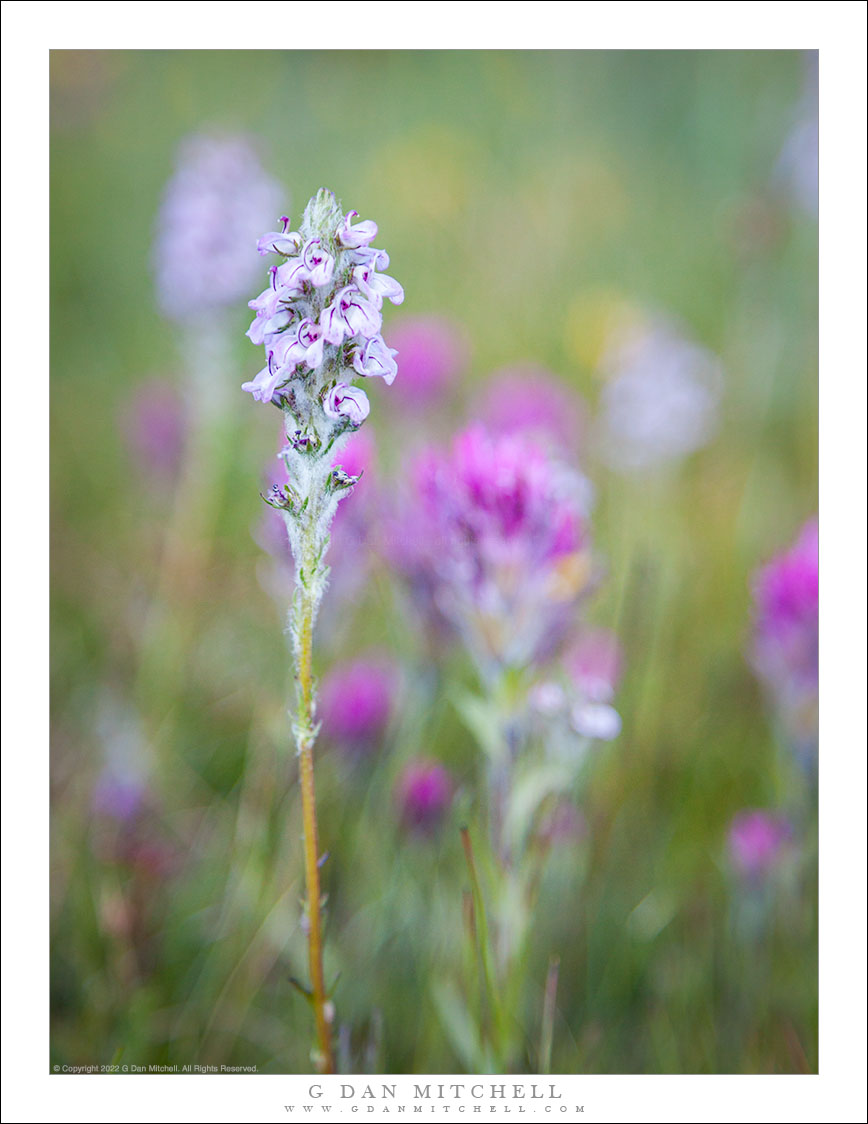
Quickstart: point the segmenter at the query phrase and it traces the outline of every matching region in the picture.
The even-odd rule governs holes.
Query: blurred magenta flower
[[[675,325],[659,315],[640,319],[616,334],[606,347],[601,363],[606,382],[601,393],[597,439],[601,454],[610,466],[622,472],[644,471],[675,462],[708,443],[716,429],[723,377],[720,362],[714,354],[686,337]]]
[[[782,717],[794,734],[815,735],[818,680],[818,521],[814,517],[804,525],[792,547],[778,555],[756,573],[753,580],[754,624],[751,658],[755,670],[771,693]]]
[[[467,367],[469,360],[469,349],[465,334],[459,325],[445,317],[429,316],[399,320],[390,330],[390,339],[397,353],[397,365],[400,375],[393,393],[395,400],[405,407],[416,409],[433,403],[442,397],[457,378]]]
[[[383,739],[392,711],[398,680],[396,667],[380,653],[371,652],[351,662],[337,664],[330,669],[323,678],[320,690],[319,711],[321,715],[324,736],[345,751],[356,754],[364,754],[373,751]]]
[[[771,681],[815,687],[818,673],[818,521],[814,517],[803,526],[793,546],[776,557],[757,572],[753,584],[756,629],[754,654],[756,664],[761,673]]]
[[[365,431],[361,430],[353,434],[333,462],[350,476],[359,478],[351,494],[339,505],[332,522],[329,555],[331,571],[330,583],[342,588],[350,583],[352,573],[363,583],[367,575],[372,528],[375,524],[378,505],[378,487],[376,473],[376,450],[374,442]],[[357,588],[358,582],[352,582],[353,591]]]
[[[415,587],[433,597],[437,610],[463,635],[484,673],[499,667],[521,665],[536,654],[552,630],[559,628],[589,581],[589,561],[586,481],[576,472],[551,456],[543,446],[523,434],[492,435],[476,424],[457,435],[450,449],[431,449],[419,456],[411,469],[413,490],[392,543],[394,561]]]
[[[523,432],[553,443],[564,453],[569,453],[576,459],[581,447],[584,424],[584,408],[581,399],[553,374],[541,366],[526,362],[499,370],[486,381],[474,402],[474,413],[484,419],[487,426],[492,432],[506,433]]]
[[[149,479],[168,481],[175,477],[180,467],[188,428],[187,415],[181,396],[173,384],[166,380],[154,379],[135,388],[130,398],[124,405],[123,426],[128,446],[140,472]]]
[[[740,812],[733,818],[728,831],[728,848],[731,861],[739,874],[751,880],[761,879],[775,869],[783,858],[792,839],[792,827],[788,820],[780,815],[763,810],[752,809]]]
[[[422,834],[431,834],[442,824],[453,797],[454,789],[451,777],[445,767],[434,761],[422,758],[413,761],[405,767],[399,778],[396,788],[396,796],[401,822],[407,829]]]
[[[163,313],[172,320],[186,321],[241,300],[256,278],[260,268],[254,251],[263,226],[285,201],[285,191],[265,172],[252,139],[242,135],[216,136],[194,135],[183,140],[178,150],[175,171],[167,185],[158,217],[153,255],[159,304]]]
[[[338,464],[351,476],[369,475],[372,471],[375,458],[375,451],[373,441],[366,432],[361,431],[352,435],[342,449],[333,463]],[[352,500],[360,495],[358,490],[339,506],[334,520],[340,519],[341,514],[352,509]]]

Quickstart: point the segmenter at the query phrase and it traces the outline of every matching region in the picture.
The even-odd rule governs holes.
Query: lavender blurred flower
[[[661,318],[651,318],[634,325],[614,338],[606,348],[601,367],[607,379],[601,395],[598,440],[602,456],[612,468],[624,472],[646,471],[674,462],[705,445],[715,433],[723,377],[720,362],[711,352],[686,338],[675,326]]]
[[[483,386],[474,403],[474,413],[485,419],[486,424],[493,432],[506,433],[523,432],[554,445],[560,451],[576,460],[581,445],[585,419],[582,401],[555,376],[544,368],[530,363],[507,367],[494,374]]]
[[[564,657],[564,662],[570,681],[578,698],[570,709],[570,722],[575,732],[588,738],[607,741],[616,738],[621,730],[621,718],[611,704],[620,675],[622,655],[619,643],[615,635],[607,630],[600,629],[594,630],[588,629],[583,632],[577,641]]]
[[[575,735],[588,741],[611,741],[621,732],[621,717],[611,704],[620,677],[622,660],[621,647],[615,635],[610,630],[585,628],[561,658],[562,675],[560,679],[546,678],[539,681],[531,688],[528,699],[529,705],[545,737],[550,758],[577,760]]]
[[[762,810],[746,810],[737,814],[732,821],[728,833],[728,849],[731,861],[738,874],[749,881],[759,881],[766,877],[780,864],[792,840],[792,825],[782,816]]]
[[[459,325],[444,317],[429,316],[401,320],[390,330],[390,337],[397,351],[401,377],[396,387],[395,401],[407,410],[416,410],[431,405],[443,396],[450,386],[467,367],[469,359],[469,349],[464,332]]]
[[[176,476],[181,464],[187,432],[187,419],[185,407],[177,390],[169,381],[153,380],[136,387],[124,408],[123,424],[128,446],[138,469],[145,477],[158,482],[168,482]]]
[[[818,522],[814,517],[804,525],[792,547],[777,556],[759,570],[753,579],[754,623],[751,659],[755,670],[769,691],[787,728],[806,750],[816,747],[816,716],[818,681],[818,623],[819,561]]]
[[[589,701],[581,701],[573,706],[570,713],[571,724],[576,733],[591,740],[610,741],[614,739],[620,734],[622,726],[620,715],[612,706],[604,703]]]
[[[818,194],[819,162],[819,127],[815,109],[814,114],[805,116],[793,126],[779,158],[775,178],[781,181],[797,206],[808,214],[816,217],[819,205]]]
[[[437,762],[425,759],[418,759],[406,766],[399,779],[396,788],[396,796],[401,822],[410,831],[424,835],[432,834],[442,823],[452,801],[454,788],[449,772]]]
[[[119,775],[108,766],[99,776],[93,790],[91,805],[94,813],[120,822],[134,821],[146,806],[149,790],[141,778]]]
[[[492,435],[477,424],[460,433],[449,450],[430,450],[419,457],[411,470],[415,488],[403,524],[403,534],[393,554],[396,565],[420,588],[428,588],[442,614],[464,635],[484,674],[523,664],[538,652],[552,629],[557,629],[587,585],[589,579],[587,488],[583,477],[549,455],[541,446],[522,434]]]
[[[91,791],[92,841],[95,852],[102,862],[123,866],[136,876],[151,880],[160,880],[168,876],[177,865],[179,857],[157,814],[158,804],[149,776],[151,769],[151,753],[139,717],[126,701],[107,690],[100,696],[95,725],[96,733],[103,747],[103,764]]]
[[[795,205],[807,214],[816,218],[818,211],[819,145],[818,94],[818,57],[816,51],[807,51],[805,55],[805,74],[802,94],[794,115],[795,119],[781,151],[773,175],[773,180],[790,198]]]
[[[392,711],[397,683],[397,674],[395,666],[379,653],[369,653],[351,662],[334,665],[323,678],[320,690],[320,710],[322,714],[322,731],[324,736],[345,751],[355,754],[368,754],[382,742]]]
[[[100,696],[95,724],[96,732],[103,749],[103,763],[91,794],[91,806],[94,813],[120,823],[129,823],[136,819],[148,804],[150,796],[148,778],[149,748],[138,716],[121,697],[106,689]]]
[[[153,257],[160,308],[171,320],[188,321],[210,311],[221,309],[241,299],[256,277],[256,260],[251,251],[266,219],[280,207],[282,188],[265,173],[252,140],[244,136],[218,136],[194,135],[185,139],[179,148],[175,172],[167,186],[159,213]]]

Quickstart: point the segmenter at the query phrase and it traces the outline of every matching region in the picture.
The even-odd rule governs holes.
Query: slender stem
[[[316,735],[313,709],[312,640],[317,601],[312,580],[312,551],[306,551],[307,572],[300,575],[298,590],[300,615],[298,641],[296,652],[296,672],[298,683],[298,713],[296,719],[296,731],[302,799],[307,906],[309,967],[311,986],[311,1001],[314,1011],[318,1049],[316,1066],[321,1073],[333,1073],[335,1069],[331,1040],[331,1016],[324,982],[321,901],[319,873],[319,855],[314,782],[313,747]]]
[[[548,1075],[551,1071],[551,1060],[554,1032],[554,1022],[556,1011],[556,1002],[560,959],[554,953],[550,957],[544,995],[539,1057],[539,1074]]]
[[[163,540],[154,589],[141,632],[140,660],[133,691],[143,710],[164,714],[175,700],[181,678],[176,674],[190,643],[194,621],[191,613],[213,543],[215,521],[220,508],[222,488],[221,453],[227,442],[226,404],[220,391],[229,347],[225,318],[219,317],[188,325],[182,348],[187,353],[186,403],[196,402],[196,409],[188,408],[189,420],[182,463],[174,489],[174,497]],[[171,737],[165,736],[163,744],[171,744]]]
[[[484,900],[477,872],[473,849],[468,828],[463,826],[460,830],[462,843],[471,883],[471,891],[474,910],[475,931],[482,973],[483,990],[491,1023],[492,1045],[499,1068],[503,1068],[505,1055],[503,1015],[495,972],[492,962],[490,939]]]

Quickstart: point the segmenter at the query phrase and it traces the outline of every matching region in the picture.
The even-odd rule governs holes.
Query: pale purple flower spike
[[[353,456],[343,456],[371,409],[366,392],[353,384],[355,379],[377,377],[390,384],[396,375],[395,352],[381,339],[383,297],[398,305],[405,297],[399,283],[380,272],[389,265],[388,254],[370,245],[378,230],[372,221],[358,221],[355,210],[345,214],[332,192],[321,188],[306,206],[298,231],[290,231],[288,217],[281,218],[282,229],[270,231],[250,243],[263,256],[275,255],[278,260],[267,272],[268,284],[261,294],[249,303],[256,316],[247,333],[252,342],[265,346],[265,366],[244,388],[255,400],[281,408],[286,443],[279,453],[286,479],[273,481],[263,498],[283,519],[295,568],[295,591],[288,629],[296,660],[310,658],[310,636],[326,588],[329,571],[325,561],[332,523],[341,501],[353,493],[362,471],[351,471]],[[310,691],[302,703],[308,723],[313,721],[316,701]],[[296,738],[300,753],[316,735]]]
[[[183,322],[240,301],[256,278],[256,259],[250,253],[264,221],[279,207],[283,192],[278,183],[266,174],[253,143],[247,137],[194,135],[181,142],[175,172],[167,186],[158,218],[153,258],[160,309],[168,318]]]
[[[369,245],[378,232],[373,221],[353,222],[358,212],[342,213],[332,193],[322,190],[307,206],[299,232],[287,231],[288,219],[284,219],[284,230],[265,233],[256,244],[261,255],[274,254],[282,261],[270,270],[268,287],[248,305],[257,314],[247,333],[252,342],[265,346],[266,364],[256,377],[242,386],[257,400],[267,403],[305,396],[297,382],[308,380],[307,394],[316,393],[328,417],[359,426],[370,410],[364,393],[349,386],[355,377],[381,377],[389,385],[397,374],[396,352],[388,347],[381,336],[383,299],[398,305],[405,299],[402,285],[381,271],[389,265],[388,254]],[[318,379],[307,378],[312,371],[321,371]]]

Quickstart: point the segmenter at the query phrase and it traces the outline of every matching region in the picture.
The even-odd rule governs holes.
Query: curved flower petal
[[[372,265],[362,264],[354,268],[353,277],[354,282],[365,296],[377,309],[381,308],[383,297],[388,298],[393,304],[400,305],[404,299],[404,291],[402,286],[394,279],[384,274],[376,273]]]
[[[296,365],[303,356],[305,349],[300,347],[296,331],[286,331],[277,335],[270,343],[272,363],[279,368]]]
[[[320,366],[323,360],[324,350],[324,339],[319,336],[308,348],[304,357],[304,361],[307,367],[312,370]]]
[[[248,302],[248,307],[256,312],[258,316],[272,317],[278,309],[281,298],[281,294],[279,290],[273,286],[269,286],[256,298]]]
[[[365,247],[376,237],[378,230],[377,224],[369,219],[351,226],[351,219],[358,217],[358,212],[350,211],[345,218],[344,227],[338,231],[337,237],[339,242],[348,248]]]
[[[268,232],[257,241],[257,250],[262,257],[274,252],[285,257],[291,256],[297,253],[302,243],[301,235],[294,232]]]
[[[287,380],[286,372],[276,369],[270,361],[251,381],[242,384],[242,390],[251,393],[255,400],[265,403],[270,402],[279,384]]]
[[[394,278],[382,273],[372,273],[368,280],[369,287],[382,298],[387,298],[395,305],[400,305],[404,300],[404,289]]]
[[[384,270],[389,269],[390,259],[388,253],[384,250],[368,246],[355,248],[348,252],[348,258],[355,265],[366,265],[373,269]]]
[[[369,413],[370,407],[367,397],[363,390],[343,382],[338,382],[331,388],[326,397],[324,404],[325,413],[335,420],[347,419],[353,426],[360,426]]]
[[[335,259],[323,248],[321,238],[311,238],[306,245],[302,258],[302,262],[312,284],[317,287],[322,287],[331,283],[334,273]]]
[[[291,312],[279,306],[277,312],[272,316],[258,315],[251,324],[246,334],[254,344],[259,345],[265,344],[270,337],[281,332],[291,321]]]
[[[352,334],[341,313],[339,302],[336,301],[322,311],[319,321],[325,341],[333,345],[339,345],[347,335]]]
[[[303,290],[304,283],[311,280],[309,272],[302,259],[291,259],[277,268],[275,275],[277,284],[285,291],[281,294],[283,298],[301,294]]]
[[[353,334],[359,334],[368,339],[378,334],[382,325],[382,318],[378,309],[370,302],[362,294],[355,286],[346,286],[339,295],[339,305],[341,316]]]
[[[378,335],[366,341],[362,348],[358,349],[353,358],[353,366],[357,373],[364,377],[382,377],[388,386],[392,384],[399,368],[393,359],[398,352],[388,347],[382,337]]]

